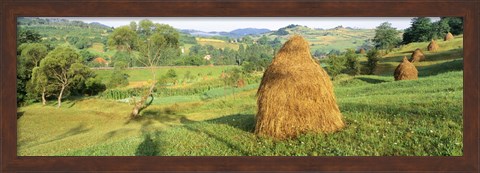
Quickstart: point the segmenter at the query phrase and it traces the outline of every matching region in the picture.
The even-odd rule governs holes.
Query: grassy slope
[[[430,42],[424,42],[412,43],[396,49],[392,52],[386,55],[380,60],[379,67],[374,74],[387,76],[392,75],[395,68],[401,61],[404,56],[410,57],[412,53],[415,49],[420,48],[424,54],[427,60],[420,62],[416,62],[415,65],[419,71],[419,76],[429,75],[433,72],[442,72],[441,69],[448,69],[448,66],[455,66],[460,69],[462,69],[463,57],[463,35],[459,35],[461,36],[456,36],[456,39],[449,41],[438,40],[436,41],[439,46],[439,50],[437,52],[433,52],[427,51],[427,47]],[[366,58],[363,59],[366,61]],[[431,69],[436,68],[438,69]]]
[[[228,47],[229,48],[234,50],[238,50],[239,48],[239,44],[232,43],[228,43],[222,40],[207,38],[199,38],[197,37],[196,39],[198,44],[203,45],[211,45],[215,48],[221,48],[223,49]]]
[[[288,40],[292,35],[297,34],[302,35],[310,43],[310,47],[312,54],[318,49],[324,52],[328,52],[333,49],[343,51],[348,48],[352,49],[356,49],[363,44],[365,40],[370,39],[374,37],[374,30],[370,29],[339,29],[317,30],[301,26],[296,27],[287,29],[290,34],[283,36],[279,36],[282,43]],[[277,36],[270,33],[265,34],[272,40]],[[257,39],[261,37],[259,36],[253,39]]]
[[[236,95],[235,101],[232,96],[206,101],[187,102],[167,105],[155,105],[148,108],[143,112],[143,118],[127,124],[125,118],[130,109],[129,105],[93,99],[77,101],[72,107],[66,106],[57,110],[51,106],[41,107],[39,104],[19,109],[25,114],[19,119],[19,155],[462,155],[462,92],[462,71],[457,71],[422,78],[417,81],[394,82],[390,77],[360,76],[355,78],[336,82],[336,92],[339,105],[347,123],[347,127],[341,131],[330,135],[303,134],[299,139],[281,142],[274,142],[268,139],[257,138],[251,133],[254,127],[255,101],[255,90],[246,91]],[[32,112],[50,112],[40,114]]]
[[[156,69],[155,70],[156,76],[160,76],[165,74],[168,70],[173,68],[176,72],[177,76],[178,75],[181,79],[187,71],[191,71],[191,75],[198,75],[202,76],[211,73],[212,76],[220,76],[221,72],[226,69],[233,67],[234,66],[213,66],[215,67],[207,66],[195,66],[191,67],[164,67]],[[151,71],[148,69],[127,69],[126,71],[129,76],[129,81],[132,82],[138,82],[150,80],[152,76]],[[113,71],[109,70],[95,70],[96,74],[104,81],[106,81],[109,77]]]
[[[377,71],[377,75],[348,76],[338,77],[334,83],[338,103],[347,123],[346,128],[339,132],[327,135],[319,134],[305,134],[296,139],[278,142],[262,138],[258,138],[252,133],[256,108],[254,87],[237,94],[224,97],[222,88],[211,92],[212,99],[204,100],[199,96],[188,98],[177,96],[156,99],[154,104],[143,111],[143,118],[128,122],[126,118],[131,108],[128,104],[94,98],[69,101],[60,109],[54,108],[54,104],[44,107],[38,104],[19,108],[18,155],[315,155],[337,155],[348,156],[381,155],[432,155],[436,156],[449,155],[462,155],[463,143],[462,133],[463,77],[461,53],[450,56],[450,52],[461,46],[462,40],[459,38],[451,42],[440,42],[441,50],[436,53],[426,52],[428,61],[415,64],[419,67],[420,77],[419,81],[393,81],[391,68],[381,72]],[[427,43],[415,43],[394,51],[382,59],[380,63],[391,63],[395,67],[401,57],[417,47],[425,47]],[[144,75],[140,72],[131,75]]]

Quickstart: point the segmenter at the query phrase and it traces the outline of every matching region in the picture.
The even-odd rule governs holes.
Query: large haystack
[[[448,32],[445,37],[444,40],[445,41],[453,40],[454,38],[454,36],[449,32]]]
[[[394,75],[395,80],[417,80],[418,78],[418,72],[416,68],[413,63],[411,63],[408,61],[406,55],[403,59],[403,62],[399,64],[395,70]]]
[[[436,41],[432,39],[430,43],[427,48],[428,48],[428,51],[432,51],[433,52],[437,51],[439,48],[438,44],[435,42]]]
[[[418,48],[412,53],[410,60],[410,62],[417,62],[425,60],[425,57],[422,51]]]
[[[311,56],[308,42],[300,36],[292,36],[283,46],[277,54],[270,65],[266,70],[257,93],[258,98],[257,100],[258,110],[256,118],[256,122],[255,133],[260,136],[268,136],[277,139],[282,139],[295,137],[300,134],[310,132],[322,132],[326,133],[336,131],[340,129],[345,125],[333,92],[333,86],[328,75],[319,64],[317,64]]]

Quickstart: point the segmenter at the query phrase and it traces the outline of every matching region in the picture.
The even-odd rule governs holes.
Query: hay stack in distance
[[[410,60],[410,62],[419,62],[425,60],[425,57],[422,51],[418,48],[412,53]]]
[[[266,136],[276,139],[281,139],[292,138],[304,133],[315,132],[325,133],[334,132],[345,126],[342,115],[339,110],[333,90],[333,86],[329,76],[321,66],[315,62],[311,56],[308,42],[302,37],[297,35],[290,38],[283,46],[276,55],[264,74],[259,88],[257,92],[258,100],[257,98],[258,111],[256,117],[255,135]]]
[[[366,52],[367,51],[363,48],[362,47],[359,51],[360,54],[365,54]]]
[[[435,42],[436,41],[432,39],[429,45],[428,46],[428,51],[433,51],[434,52],[438,50],[439,48],[438,44]]]
[[[238,88],[242,88],[246,85],[245,84],[244,78],[243,80],[242,78],[238,80],[237,82],[237,86]]]
[[[418,78],[418,71],[414,65],[414,64],[408,61],[406,56],[403,58],[403,62],[398,65],[394,72],[394,77],[396,81],[399,80],[417,80]]]
[[[444,40],[445,41],[453,40],[454,38],[454,36],[449,32],[448,32],[445,37]]]

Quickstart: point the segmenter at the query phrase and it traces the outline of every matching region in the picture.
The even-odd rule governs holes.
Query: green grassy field
[[[297,26],[297,27],[285,29],[290,33],[288,35],[280,36],[270,34],[272,33],[267,33],[267,36],[272,40],[278,36],[283,44],[287,40],[292,36],[297,34],[303,36],[310,44],[310,49],[313,54],[317,50],[327,53],[334,49],[341,51],[343,51],[348,48],[352,49],[356,49],[361,46],[364,42],[364,40],[370,39],[374,37],[375,31],[371,29],[349,29],[345,28],[337,29],[331,29],[321,30],[309,28],[302,26]],[[259,36],[254,37],[255,40],[261,37]]]
[[[280,141],[256,137],[253,133],[257,106],[255,93],[259,83],[249,85],[240,89],[225,88],[219,87],[200,94],[184,96],[180,95],[155,98],[153,104],[144,110],[140,118],[133,120],[127,119],[133,106],[127,103],[95,97],[89,97],[66,100],[61,108],[56,108],[53,100],[46,107],[38,103],[18,108],[18,156],[133,156],[137,155],[180,156],[414,156],[463,156],[463,78],[462,37],[449,42],[439,41],[441,49],[437,52],[426,52],[427,61],[415,64],[419,70],[419,80],[411,81],[393,81],[393,70],[399,63],[400,58],[411,53],[416,47],[425,48],[428,43],[414,43],[395,50],[381,59],[380,64],[388,64],[378,70],[375,75],[338,76],[334,82],[335,92],[338,104],[347,124],[341,131],[331,134],[304,134],[295,139]],[[211,67],[178,68],[177,74],[181,74],[189,70],[194,74],[211,70],[213,76],[218,77],[221,70],[229,66]],[[130,80],[140,82],[148,79],[146,70],[129,70]],[[101,76],[108,76],[109,71],[95,71]],[[158,69],[159,74],[163,73],[165,69]]]
[[[205,76],[205,75],[217,77],[220,76],[221,72],[224,70],[234,67],[235,66],[196,66],[194,67],[162,67],[155,69],[156,76],[160,76],[165,74],[170,69],[174,69],[177,75],[181,78],[184,76],[187,71],[190,71],[191,75],[198,76]],[[127,69],[126,72],[130,77],[127,79],[131,82],[135,82],[146,81],[151,79],[153,75],[150,69]],[[96,70],[95,73],[104,81],[109,78],[113,71],[111,70]]]
[[[211,45],[215,48],[223,48],[221,49],[229,48],[234,50],[238,50],[239,48],[239,44],[232,43],[228,43],[222,40],[206,38],[196,38],[198,43],[198,44],[203,45]]]

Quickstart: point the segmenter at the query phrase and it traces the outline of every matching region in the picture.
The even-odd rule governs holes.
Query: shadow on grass
[[[448,60],[457,59],[463,57],[463,48],[456,48],[458,49],[453,49],[446,51],[437,52],[433,52],[430,54],[425,55],[425,61],[431,61]]]
[[[453,49],[445,51],[437,52],[432,52],[424,51],[425,57],[425,61],[432,61],[447,60],[456,59],[462,57],[463,57],[463,48],[456,48],[458,49]],[[401,63],[402,59],[405,56],[403,55],[399,56],[395,56],[389,57],[381,61],[384,62],[396,62]],[[402,53],[413,53],[413,49],[412,51],[404,52],[399,52]],[[411,54],[407,55],[408,60],[409,59],[411,58]]]
[[[227,147],[246,155],[249,153],[241,147],[241,145],[234,142],[227,137],[223,136],[215,131],[203,128],[205,125],[200,123],[217,124],[224,124],[249,133],[252,133],[254,129],[254,114],[235,114],[213,119],[202,121],[196,121],[188,119],[185,115],[179,115],[173,110],[167,110],[153,109],[151,110],[144,110],[141,116],[127,122],[128,123],[133,122],[142,123],[141,130],[144,136],[142,143],[137,148],[135,154],[137,156],[153,156],[166,154],[161,152],[165,146],[162,146],[162,132],[158,130],[152,131],[147,129],[156,122],[162,123],[173,128],[182,128],[197,134],[203,134],[212,139],[220,142],[226,145]],[[173,122],[178,121],[183,125],[181,126],[169,125],[168,122]],[[114,135],[119,132],[114,131],[107,134],[108,135]],[[173,140],[168,142],[174,142]]]
[[[239,129],[243,131],[251,133],[254,131],[255,125],[255,115],[251,114],[234,114],[226,116],[225,116],[214,119],[206,120],[205,122],[213,124],[223,124],[231,126],[231,127]]]
[[[375,73],[376,75],[383,76],[393,76],[394,71],[396,67],[397,67],[399,63],[398,64],[384,63],[379,63],[376,68]]]
[[[216,124],[222,124],[250,133],[252,133],[254,129],[254,115],[250,114],[235,114],[213,119],[202,121],[197,121],[191,120],[186,117],[181,117],[180,121],[184,126],[179,127],[190,131],[197,134],[203,134],[212,139],[220,142],[224,144],[231,149],[239,152],[243,155],[248,155],[247,151],[241,147],[241,144],[236,143],[227,137],[220,134],[217,131],[209,129],[204,129],[205,124],[201,123]]]
[[[82,123],[66,132],[62,134],[57,136],[57,137],[53,139],[53,141],[58,140],[64,139],[65,138],[77,135],[84,133],[85,133],[91,130],[91,128],[87,128],[85,124],[83,123]]]
[[[358,79],[365,82],[372,84],[376,84],[385,82],[389,82],[386,80],[376,79],[364,77],[357,77],[354,79]]]
[[[91,130],[91,128],[87,128],[85,124],[83,123],[82,123],[66,132],[62,134],[58,135],[54,138],[50,140],[49,140],[39,143],[33,144],[35,145],[39,145],[48,143],[60,140],[77,135],[79,135],[87,132]]]
[[[140,116],[137,117],[133,119],[129,119],[125,124],[127,124],[131,122],[137,122],[152,121],[156,121],[160,123],[166,123],[178,121],[184,117],[186,116],[182,115],[178,115],[177,112],[177,108],[174,104],[174,106],[161,109],[147,109],[142,111]]]
[[[26,112],[22,111],[19,111],[21,112],[17,112],[17,120],[21,118],[24,114]]]
[[[135,155],[136,156],[156,156],[160,154],[159,148],[159,144],[153,140],[151,135],[150,134],[146,134],[145,136],[144,134],[144,139],[142,143],[140,143],[136,150]]]
[[[184,128],[195,133],[201,133],[207,135],[208,137],[220,142],[224,144],[229,148],[233,150],[235,150],[239,152],[243,155],[245,156],[249,153],[245,150],[239,145],[232,142],[231,142],[221,135],[218,135],[213,132],[199,128],[195,128],[195,127],[190,125],[186,125],[182,127]]]
[[[135,130],[136,129],[131,129],[121,128],[123,129],[114,130],[109,132],[104,135],[104,140],[106,140],[115,136],[118,134],[127,133]]]
[[[348,103],[342,103],[340,106],[342,112],[351,112],[363,114],[364,113],[375,114],[373,115],[379,118],[391,119],[398,118],[416,120],[431,118],[445,117],[445,118],[449,117],[451,118],[462,117],[455,114],[455,106],[448,107],[437,105],[439,106],[431,106],[435,103],[415,104],[404,104],[400,105],[392,104],[374,104],[352,103]],[[459,107],[459,114],[462,115]]]
[[[454,60],[436,64],[431,65],[422,67],[417,67],[419,77],[423,77],[436,75],[442,73],[453,71],[459,71],[463,70],[463,59],[456,59],[458,60]]]

